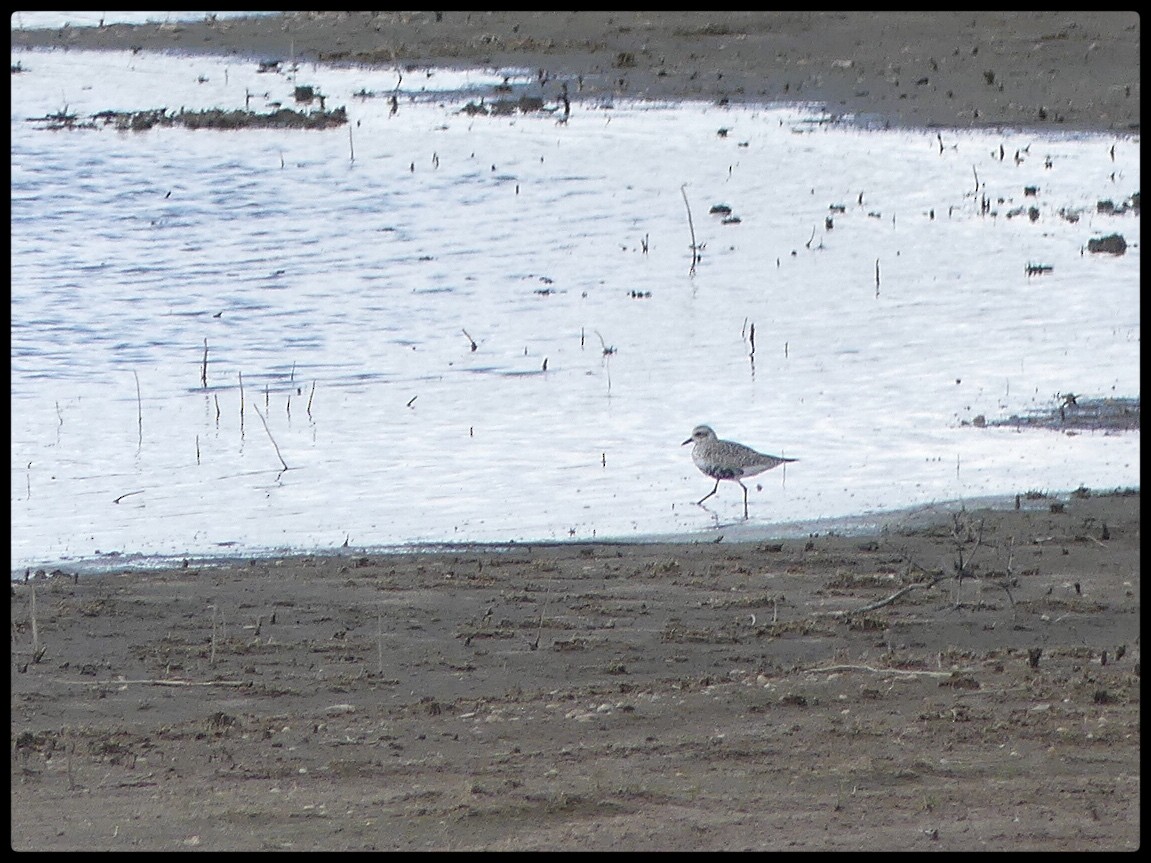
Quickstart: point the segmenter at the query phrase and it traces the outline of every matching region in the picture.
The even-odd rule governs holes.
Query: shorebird
[[[785,458],[764,454],[740,443],[718,439],[712,428],[706,425],[700,425],[693,430],[691,435],[682,445],[693,443],[692,458],[694,463],[701,472],[716,480],[714,489],[698,501],[697,506],[716,493],[721,480],[733,480],[743,488],[745,520],[748,516],[748,489],[740,480],[744,477],[750,477],[797,459]]]

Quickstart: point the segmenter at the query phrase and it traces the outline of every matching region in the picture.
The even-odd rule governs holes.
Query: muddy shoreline
[[[276,59],[424,68],[429,66],[517,68],[535,71],[540,97],[555,102],[565,83],[573,100],[626,98],[744,103],[805,102],[817,104],[833,115],[850,114],[871,125],[1023,128],[1038,132],[1091,131],[1137,134],[1140,126],[1140,21],[1135,12],[915,12],[893,13],[811,12],[293,12],[257,18],[11,32],[11,47],[35,47],[152,50],[231,55],[255,62]]]
[[[1138,493],[1084,493],[1017,510],[978,510],[868,537],[823,536],[767,542],[556,546],[254,560],[230,566],[35,579],[12,587],[11,793],[13,846],[22,850],[680,849],[1102,850],[1140,845],[1140,526]]]

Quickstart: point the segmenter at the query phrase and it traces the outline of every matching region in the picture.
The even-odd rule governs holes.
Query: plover
[[[740,480],[744,477],[750,477],[797,459],[779,457],[761,453],[740,443],[718,439],[712,428],[706,425],[695,427],[690,437],[682,445],[693,443],[692,458],[694,463],[702,473],[716,480],[714,489],[698,501],[697,505],[716,494],[720,480],[733,480],[743,488],[745,520],[748,516],[748,489]]]

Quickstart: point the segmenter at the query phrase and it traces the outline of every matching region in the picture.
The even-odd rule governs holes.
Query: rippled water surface
[[[1056,393],[1139,396],[1139,216],[1097,211],[1100,198],[1120,204],[1140,188],[1139,140],[1109,136],[1046,137],[1010,132],[870,132],[797,110],[575,101],[565,124],[552,87],[546,111],[486,117],[461,111],[469,101],[491,103],[507,70],[445,71],[310,67],[261,74],[254,60],[72,51],[14,53],[12,84],[11,504],[13,569],[135,554],[193,556],[450,542],[628,538],[683,533],[711,538],[743,520],[741,489],[726,482],[704,508],[693,503],[711,488],[680,443],[703,421],[721,435],[800,461],[751,480],[750,525],[757,529],[990,495],[1138,484],[1139,434],[975,428],[964,423],[1054,405]],[[51,129],[28,118],[112,110],[297,107],[292,94],[302,84],[324,95],[327,109],[346,105],[350,125],[329,130]],[[1087,253],[1088,239],[1121,232],[1129,246],[1122,257]],[[691,227],[703,256],[691,274]],[[723,203],[735,219],[708,212]]]

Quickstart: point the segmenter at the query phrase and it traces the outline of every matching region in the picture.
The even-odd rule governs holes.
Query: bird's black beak
[[[686,445],[693,442],[693,438],[688,438],[688,439],[684,441],[681,445],[681,446]]]

